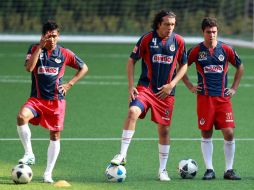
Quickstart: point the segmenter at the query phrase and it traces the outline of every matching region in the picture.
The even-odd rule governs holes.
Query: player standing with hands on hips
[[[41,39],[39,44],[33,44],[27,52],[25,67],[28,72],[31,72],[32,78],[31,94],[30,97],[21,108],[17,117],[17,130],[25,151],[24,157],[18,161],[19,163],[31,165],[35,163],[35,157],[32,149],[31,140],[31,132],[28,124],[29,122],[35,125],[40,125],[49,130],[50,136],[50,141],[47,154],[47,166],[42,180],[46,183],[53,183],[52,174],[53,169],[60,151],[60,131],[62,131],[64,127],[65,106],[66,108],[65,96],[72,86],[87,73],[88,68],[84,62],[71,51],[57,44],[59,37],[59,26],[53,21],[48,21],[43,26]],[[78,70],[76,73],[67,83],[63,83],[63,78],[66,65]]]
[[[234,173],[233,166],[235,150],[234,130],[235,124],[231,101],[231,97],[235,94],[240,82],[244,69],[243,65],[235,50],[231,47],[222,42],[217,40],[218,28],[216,19],[208,17],[202,20],[202,28],[204,41],[194,47],[188,51],[188,64],[190,65],[194,62],[196,66],[198,81],[197,86],[194,86],[190,81],[187,75],[183,76],[183,81],[190,91],[197,94],[197,105],[198,125],[201,132],[202,139],[201,142],[201,148],[206,168],[207,169],[203,177],[204,180],[208,180],[215,179],[215,174],[212,161],[213,151],[212,134],[213,136],[213,125],[216,130],[221,130],[224,137],[225,172],[224,175],[224,179],[233,180],[240,180],[241,178]],[[236,70],[232,84],[230,88],[227,87],[229,63],[230,62]]]
[[[175,86],[187,71],[187,58],[185,44],[183,38],[179,35],[173,32],[176,24],[176,15],[172,12],[162,10],[156,14],[152,25],[153,31],[146,33],[140,38],[131,54],[127,64],[128,85],[129,99],[129,108],[127,117],[124,124],[122,135],[120,154],[117,154],[111,161],[112,164],[118,165],[122,165],[126,164],[127,151],[130,143],[135,131],[136,122],[138,118],[144,118],[148,110],[151,109],[151,120],[157,124],[157,127],[159,139],[158,150],[159,148],[159,163],[160,163],[158,175],[160,181],[169,181],[170,179],[166,170],[166,166],[169,154],[170,144],[169,129],[174,103]],[[135,63],[140,59],[142,59],[142,70],[137,87],[134,86],[134,73]]]

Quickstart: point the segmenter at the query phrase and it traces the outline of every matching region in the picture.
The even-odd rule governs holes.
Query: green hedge
[[[0,0],[0,33],[40,33],[41,24],[49,19],[55,19],[61,26],[62,33],[83,34],[110,34],[121,35],[119,34],[135,35],[140,34],[150,29],[151,24],[154,14],[159,10],[164,8],[168,10],[173,10],[177,15],[177,26],[176,31],[182,34],[195,35],[200,35],[200,22],[204,16],[216,16],[220,23],[220,30],[223,35],[239,36],[237,35],[252,36],[253,17],[252,19],[253,12],[251,2],[247,0],[244,1],[234,0],[229,1],[225,0],[213,0],[209,1],[201,0],[169,0],[165,1],[161,0],[146,0],[144,3],[139,0],[86,0],[46,0],[42,1],[22,0]]]

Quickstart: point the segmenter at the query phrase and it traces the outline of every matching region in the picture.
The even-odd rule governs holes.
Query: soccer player
[[[118,165],[122,165],[126,164],[127,151],[130,143],[135,131],[136,122],[138,118],[144,119],[149,109],[151,109],[151,120],[157,124],[159,140],[158,144],[159,154],[159,163],[160,163],[158,175],[160,181],[169,181],[170,179],[166,170],[166,166],[169,154],[170,144],[169,129],[174,103],[175,86],[187,71],[187,56],[184,39],[181,36],[173,32],[176,24],[176,15],[172,12],[162,10],[155,15],[152,26],[153,30],[143,35],[139,40],[133,50],[127,63],[128,86],[129,98],[129,107],[128,114],[123,128],[120,153],[116,155],[111,161],[112,164]],[[136,88],[134,85],[134,73],[135,63],[140,59],[142,59],[142,71]]]
[[[198,79],[196,87],[190,81],[187,74],[183,77],[183,81],[190,91],[197,94],[197,107],[198,125],[201,132],[202,139],[201,142],[201,148],[206,168],[206,171],[203,177],[204,180],[208,180],[215,179],[215,174],[212,160],[213,152],[213,142],[212,144],[213,127],[217,130],[221,130],[224,137],[225,172],[224,175],[224,179],[235,180],[239,180],[242,178],[238,177],[233,169],[233,164],[235,151],[234,128],[235,127],[234,118],[231,101],[232,96],[235,94],[240,82],[244,68],[239,57],[234,49],[228,45],[222,42],[217,40],[218,30],[217,19],[208,17],[203,19],[202,24],[202,28],[204,41],[195,46],[188,51],[188,65],[190,65],[194,62],[196,64],[197,76]],[[230,88],[227,87],[228,79],[227,80],[229,65],[229,61],[236,70],[232,84]]]
[[[59,37],[59,26],[53,21],[47,21],[42,28],[42,35],[39,44],[33,44],[29,49],[26,58],[25,69],[29,72],[31,72],[32,78],[31,95],[21,108],[17,116],[17,130],[25,151],[23,158],[19,160],[19,163],[30,165],[35,164],[35,157],[32,149],[31,138],[31,132],[28,124],[29,122],[35,125],[40,125],[49,130],[50,135],[50,139],[47,156],[47,166],[43,178],[44,183],[53,183],[52,174],[53,169],[60,151],[60,133],[64,127],[65,108],[66,104],[65,100],[65,96],[72,86],[87,73],[88,68],[84,62],[71,51],[57,44]],[[77,70],[76,74],[66,83],[63,83],[63,78],[66,66],[69,66]]]

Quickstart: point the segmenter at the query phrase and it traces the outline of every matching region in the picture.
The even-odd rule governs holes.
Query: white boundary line
[[[105,82],[107,81],[95,81],[81,80],[75,85],[105,85],[103,86],[110,85],[114,86],[116,85],[120,86],[122,85],[126,85],[129,83],[125,82],[111,81]],[[6,83],[4,84],[12,83],[27,84],[31,83],[31,80],[17,79],[1,79],[0,77],[0,83]],[[240,85],[240,87],[250,88],[254,87],[254,84],[250,83],[243,83],[243,81]],[[179,86],[184,86],[184,84],[180,83],[176,85]]]
[[[122,139],[120,138],[61,138],[61,141],[119,141]],[[169,140],[176,141],[199,141],[202,139],[200,138],[172,138]],[[157,138],[134,138],[131,140],[136,141],[156,141],[159,139]],[[20,141],[20,139],[18,138],[0,138],[0,141]],[[236,141],[254,141],[254,138],[235,138]],[[30,140],[35,141],[47,141],[50,139],[46,138],[33,138]],[[213,138],[214,141],[222,141],[225,139],[221,138]]]
[[[76,42],[83,43],[81,42],[100,43],[118,43],[135,44],[141,36],[129,36],[119,35],[115,36],[105,35],[61,35],[60,38],[60,42]],[[40,36],[39,34],[35,35],[21,35],[1,34],[0,37],[0,41],[5,42],[37,42],[39,38],[40,40]],[[247,41],[236,39],[225,38],[219,37],[219,40],[223,41],[231,45],[246,47],[254,48],[254,44],[253,41]],[[185,36],[184,39],[187,45],[188,44],[196,44],[204,40],[203,39],[202,37],[197,37]]]

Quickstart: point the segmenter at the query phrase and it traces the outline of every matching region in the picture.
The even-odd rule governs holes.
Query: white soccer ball
[[[117,166],[118,165],[109,164],[106,169],[105,174],[107,180],[111,182],[123,182],[126,178],[126,171],[125,167],[121,165]]]
[[[183,179],[191,179],[195,177],[197,173],[198,169],[198,166],[196,161],[192,159],[189,159],[185,160],[181,160],[179,163],[178,167],[178,171],[180,175]]]
[[[17,165],[12,169],[11,176],[13,181],[17,184],[24,184],[28,183],[32,180],[33,174],[32,169],[27,165],[23,164],[19,164]]]

